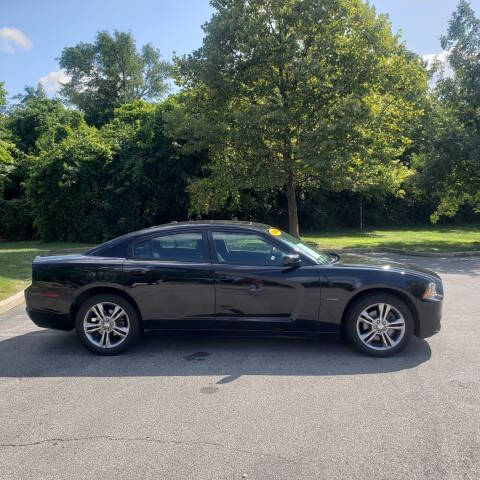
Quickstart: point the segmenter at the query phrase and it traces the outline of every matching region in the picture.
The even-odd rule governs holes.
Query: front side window
[[[182,233],[160,236],[145,240],[134,244],[132,252],[133,258],[138,259],[151,259],[168,261],[187,262],[204,262],[203,249],[203,244],[202,233],[198,232],[191,233]]]
[[[286,253],[259,235],[252,233],[226,232],[212,232],[213,239],[218,263],[255,266],[282,265],[282,261],[283,257]]]
[[[287,233],[282,232],[278,237],[281,241],[285,243],[291,248],[298,252],[303,254],[313,261],[318,264],[326,264],[331,263],[331,259],[329,255],[323,252],[317,250],[313,247],[307,245],[298,239]]]

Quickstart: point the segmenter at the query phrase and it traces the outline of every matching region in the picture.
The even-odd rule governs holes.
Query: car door
[[[260,232],[236,230],[217,230],[209,231],[216,296],[215,318],[219,328],[258,329],[270,330],[275,329],[301,330],[308,329],[317,322],[320,298],[318,271],[304,258],[299,266],[283,266],[283,258],[286,254],[293,253],[289,249]]]
[[[139,307],[143,319],[147,328],[165,327],[178,328],[189,328],[196,325],[199,320],[213,319],[214,315],[215,296],[213,272],[205,233],[199,230],[184,231],[171,232],[139,239],[129,245],[128,257],[124,263],[124,281],[126,290],[134,299]]]

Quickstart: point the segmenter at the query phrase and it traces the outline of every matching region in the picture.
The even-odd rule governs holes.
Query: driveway
[[[117,357],[100,357],[89,354],[80,345],[75,334],[38,329],[27,319],[22,306],[0,316],[0,479],[242,479],[453,479],[479,479],[480,471],[480,259],[406,257],[402,259],[436,269],[443,278],[447,295],[442,333],[426,341],[415,338],[401,355],[388,359],[372,359],[353,352],[339,340],[257,339],[195,336],[186,338],[147,333],[142,344],[130,353]]]

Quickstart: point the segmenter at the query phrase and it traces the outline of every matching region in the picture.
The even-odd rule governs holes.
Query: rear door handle
[[[225,276],[221,276],[220,278],[219,276],[219,281],[222,283],[228,284],[232,284],[234,282],[234,278],[233,277]]]
[[[131,271],[131,274],[136,276],[143,275],[147,273],[148,273],[148,269],[136,269]]]

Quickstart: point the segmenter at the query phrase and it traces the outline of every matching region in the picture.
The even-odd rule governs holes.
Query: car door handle
[[[234,282],[234,278],[233,277],[225,276],[221,276],[220,278],[219,276],[219,281],[222,283],[228,284],[232,284]]]
[[[131,271],[131,274],[136,276],[143,275],[147,273],[148,273],[148,269],[136,269]]]

